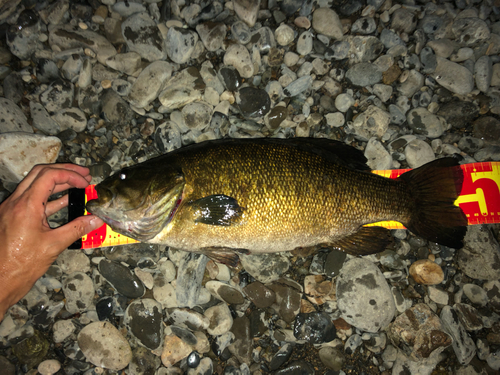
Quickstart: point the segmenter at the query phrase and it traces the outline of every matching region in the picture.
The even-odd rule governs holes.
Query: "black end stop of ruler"
[[[70,188],[68,192],[69,203],[68,206],[68,223],[75,219],[79,217],[84,215],[85,209],[85,189]],[[80,238],[68,247],[70,249],[82,249],[82,239]]]

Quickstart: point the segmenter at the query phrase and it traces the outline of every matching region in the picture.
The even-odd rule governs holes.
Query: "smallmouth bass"
[[[414,233],[430,241],[454,248],[462,248],[467,222],[465,215],[454,203],[461,190],[463,175],[456,159],[449,157],[436,160],[392,180],[371,173],[362,152],[341,142],[325,139],[295,138],[291,139],[222,139],[188,146],[117,172],[96,186],[98,199],[87,202],[87,210],[101,218],[115,231],[143,242],[163,244],[182,250],[204,253],[216,259],[230,263],[234,252],[268,253],[321,246],[332,246],[353,254],[363,255],[382,251],[391,240],[390,231],[380,227],[362,227],[366,224],[387,220],[399,221]]]

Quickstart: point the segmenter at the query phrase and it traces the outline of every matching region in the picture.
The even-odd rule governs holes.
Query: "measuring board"
[[[464,175],[464,179],[461,194],[454,203],[460,206],[467,217],[469,225],[500,223],[500,162],[480,162],[461,165]],[[138,241],[113,231],[113,230],[106,224],[84,236],[81,240],[74,243],[70,248],[77,249],[92,248],[132,244]],[[88,200],[97,199],[97,193],[93,185],[89,185],[86,189],[70,189],[70,210],[69,221],[83,214],[88,214],[84,207]],[[372,172],[381,176],[394,179],[410,169],[398,169],[396,170],[378,170]],[[366,225],[370,226],[382,226],[389,229],[405,229],[401,223],[393,221],[385,221]]]

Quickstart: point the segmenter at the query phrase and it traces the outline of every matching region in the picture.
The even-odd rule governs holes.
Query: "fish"
[[[87,202],[87,211],[98,216],[115,231],[142,242],[166,245],[181,250],[206,254],[213,259],[229,264],[237,262],[238,254],[258,254],[324,247],[332,247],[354,255],[366,255],[383,251],[393,241],[390,231],[381,227],[364,225],[387,220],[398,221],[415,234],[435,243],[454,248],[461,248],[466,230],[467,220],[462,210],[454,204],[462,188],[463,174],[456,157],[440,158],[403,174],[395,180],[372,174],[362,151],[339,141],[321,138],[293,138],[287,139],[259,138],[255,139],[223,139],[190,145],[119,171],[95,186],[99,198]]]

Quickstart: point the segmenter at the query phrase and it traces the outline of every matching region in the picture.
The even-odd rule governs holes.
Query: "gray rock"
[[[464,273],[468,276],[474,279],[487,280],[495,280],[500,278],[500,247],[489,229],[485,226],[476,225],[474,226],[469,226],[464,241],[464,247],[458,251],[458,263]]]
[[[339,59],[348,57],[351,65],[358,64],[356,63],[370,62],[376,59],[384,51],[384,46],[379,39],[373,36],[347,36],[344,42],[338,42],[332,46],[334,53],[334,58]],[[344,56],[347,47],[348,51],[346,56]]]
[[[177,125],[172,121],[169,120],[157,126],[154,137],[155,143],[156,148],[162,153],[169,152],[181,147],[181,136],[180,131]]]
[[[406,122],[406,118],[405,114],[398,105],[390,104],[388,107],[390,115],[390,123],[396,124],[397,125],[401,125]]]
[[[437,66],[437,58],[435,53],[432,48],[428,47],[425,47],[421,50],[420,55],[420,61],[422,65],[422,73],[429,74],[434,72]]]
[[[164,61],[155,61],[147,66],[139,75],[131,87],[129,96],[128,97],[130,104],[138,108],[143,108],[150,104],[154,100],[158,97],[158,95],[163,88],[166,81],[171,77],[173,68],[172,64]]]
[[[55,343],[59,343],[63,342],[68,338],[69,338],[76,328],[74,324],[71,320],[59,320],[53,324],[53,338]]]
[[[19,103],[24,96],[25,86],[23,79],[22,80],[21,75],[16,72],[13,72],[3,79],[3,90],[5,98],[11,100],[15,103]]]
[[[250,27],[253,27],[255,24],[260,6],[260,0],[237,0],[233,2],[234,10],[237,16]]]
[[[310,31],[305,31],[300,34],[300,35],[297,40],[297,45],[296,49],[298,54],[301,55],[306,55],[310,53],[312,51],[313,47],[313,37]]]
[[[197,304],[198,298],[205,269],[205,267],[209,259],[205,255],[185,252],[182,252],[182,257],[178,268],[177,275],[176,293],[177,301],[180,307],[186,306],[191,308]]]
[[[90,261],[88,257],[83,253],[79,250],[73,250],[67,249],[59,255],[57,259],[57,263],[62,271],[66,274],[71,274],[75,272],[83,272],[85,273],[90,271]]]
[[[477,285],[468,283],[470,284],[464,284],[463,289],[464,293],[470,301],[474,304],[481,306],[485,306],[488,302],[488,297],[487,293],[484,289]]]
[[[236,104],[237,104],[243,117],[248,118],[257,118],[265,116],[270,110],[271,104],[271,100],[269,96],[265,90],[251,87],[246,87],[241,89],[235,93]]]
[[[376,23],[373,17],[361,17],[356,20],[353,24],[351,28],[351,33],[368,34],[370,34],[374,32],[376,28]]]
[[[404,32],[408,34],[414,31],[417,25],[418,19],[416,15],[407,8],[400,8],[396,10],[392,15],[391,28],[399,32]]]
[[[51,117],[52,119],[59,124],[61,132],[68,129],[74,130],[76,132],[81,132],[85,130],[87,125],[87,119],[84,112],[78,108],[73,107],[71,108],[66,108],[59,111]]]
[[[380,84],[375,84],[373,87],[373,93],[378,96],[380,100],[385,103],[386,102],[391,98],[393,91],[393,90],[392,86],[388,85]]]
[[[101,64],[105,64],[107,59],[117,54],[117,52],[113,45],[103,36],[94,31],[81,29],[68,24],[63,26],[58,26],[51,29],[49,35],[49,43],[51,47],[57,46],[60,50],[64,50],[74,48],[89,48],[95,52],[97,59]]]
[[[441,136],[444,131],[444,127],[443,120],[430,112],[426,108],[420,107],[409,111],[407,115],[407,120],[409,125],[413,130],[417,134],[421,134],[425,135],[429,138],[437,138]]]
[[[216,51],[222,47],[224,40],[226,36],[226,25],[222,23],[205,22],[207,23],[198,24],[195,29],[198,33],[202,42],[207,50],[212,52]]]
[[[297,79],[292,82],[285,87],[283,91],[284,95],[288,97],[293,97],[298,95],[306,91],[312,86],[313,80],[311,76],[304,76],[302,77]]]
[[[466,95],[472,91],[474,87],[474,79],[472,73],[466,68],[458,64],[442,58],[438,56],[436,69],[434,71],[431,75],[436,81],[440,85],[454,93],[462,95]]]
[[[270,52],[271,48],[276,47],[276,44],[274,36],[274,32],[268,27],[261,27],[254,32],[251,37],[250,43],[246,46],[249,51],[254,51],[256,48],[261,54],[265,54]]]
[[[233,305],[241,304],[245,302],[244,298],[241,292],[236,288],[230,285],[214,280],[210,280],[205,285],[206,289],[211,293],[211,295],[219,300],[226,302],[228,304],[235,304]]]
[[[115,3],[114,3],[112,7],[112,10],[120,15],[121,17],[126,18],[130,16],[135,13],[144,12],[146,11],[146,7],[142,4],[133,2],[123,1],[119,1]]]
[[[132,359],[132,352],[130,346],[124,336],[109,322],[94,322],[84,327],[80,332],[78,336],[78,344],[85,356],[87,360],[97,367],[101,367],[116,371],[120,370],[126,367]]]
[[[236,40],[238,42],[243,45],[248,43],[250,40],[251,36],[251,32],[249,28],[244,22],[240,21],[237,21],[231,25],[231,31],[232,35]]]
[[[0,98],[0,133],[17,132],[24,132],[33,133],[33,129],[28,123],[26,117],[20,108],[11,100],[4,98]]]
[[[500,159],[500,147],[496,146],[490,146],[484,148],[480,150],[474,154],[474,159],[478,161],[489,161],[487,160],[499,161]]]
[[[411,168],[417,168],[435,159],[434,153],[430,145],[424,141],[419,139],[415,139],[410,141],[405,148],[405,153],[406,159],[408,163]]]
[[[387,49],[389,49],[395,46],[400,45],[405,45],[404,41],[394,32],[388,29],[383,29],[380,35],[380,40],[384,45]]]
[[[336,284],[337,290],[337,303],[343,319],[353,326],[368,332],[377,332],[387,326],[391,321],[395,313],[395,305],[393,297],[387,282],[381,272],[373,263],[366,259],[358,258],[354,258],[345,263],[341,270]]]
[[[460,303],[456,303],[453,308],[457,314],[460,321],[464,327],[468,331],[477,331],[483,329],[484,327],[482,319],[482,315],[478,312],[476,308],[468,304]]]
[[[490,86],[491,82],[493,69],[492,68],[492,62],[490,56],[481,56],[476,62],[474,66],[474,73],[475,77],[476,85],[478,89],[485,93],[487,92]]]
[[[314,312],[310,313],[301,313],[297,315],[294,324],[294,336],[299,340],[303,340],[313,344],[319,344],[333,341],[336,337],[336,329],[329,315],[324,312]]]
[[[474,46],[488,39],[490,35],[490,31],[485,21],[478,18],[460,18],[456,19],[452,26],[452,31],[455,35],[456,39],[461,45],[466,46]]]
[[[38,17],[33,10],[25,10],[20,13],[16,23],[9,28],[8,29],[6,41],[11,53],[21,60],[29,60],[32,54],[39,50],[43,50],[43,45],[40,40],[41,29],[41,25]],[[9,6],[9,3],[2,2],[2,6]]]
[[[199,71],[193,67],[189,67],[179,72],[173,77],[167,80],[164,85],[165,89],[160,94],[158,98],[164,107],[168,108],[170,111],[184,106],[187,104],[197,100],[201,100],[205,85]]]
[[[354,86],[364,87],[373,85],[381,81],[382,77],[382,73],[377,65],[369,63],[360,63],[351,67],[346,73],[346,77]]]
[[[405,80],[398,87],[398,91],[403,95],[409,97],[413,96],[424,84],[424,76],[417,71],[412,69],[413,70],[403,72],[400,78],[400,81],[404,76]]]
[[[186,127],[184,130],[181,126],[181,130],[184,131],[192,130],[201,131],[207,128],[210,124],[213,110],[212,106],[204,102],[199,101],[187,104],[182,110],[182,114]]]
[[[166,50],[169,58],[174,62],[180,64],[187,62],[190,58],[195,49],[196,44],[198,40],[198,34],[190,30],[177,27],[171,27],[168,31],[166,39]]]
[[[243,46],[239,44],[233,44],[227,48],[226,52],[224,56],[224,64],[232,66],[237,69],[241,77],[245,78],[249,78],[253,76],[254,70],[253,63],[250,54],[247,49]]]
[[[40,94],[40,101],[48,112],[51,115],[65,108],[71,108],[74,98],[74,85],[66,81],[59,80],[52,83],[45,91]]]
[[[441,320],[446,331],[453,337],[453,341],[452,345],[458,360],[463,365],[467,365],[472,359],[475,356],[476,352],[475,344],[459,321],[457,313],[449,306],[444,306],[440,315]]]
[[[61,130],[60,125],[55,121],[51,117],[45,109],[44,106],[37,102],[31,101],[30,104],[30,111],[33,122],[32,123],[35,128],[48,135],[54,135],[58,134]]]
[[[74,54],[67,59],[61,68],[61,72],[62,76],[68,80],[73,81],[77,76],[80,72],[83,66],[83,62],[82,58],[78,55]]]
[[[461,128],[466,126],[479,116],[479,107],[475,103],[466,101],[452,101],[441,106],[437,114],[437,115],[442,117],[455,128]],[[474,135],[479,138],[484,138],[484,134],[482,133],[483,125],[476,128],[481,131],[478,133],[483,135]],[[483,121],[487,122],[488,117],[483,117],[474,123],[480,124]],[[488,125],[487,129],[491,130],[495,127]]]
[[[112,85],[111,87],[119,96],[126,97],[129,95],[132,87],[132,85],[130,82],[120,79],[116,79],[112,81]]]
[[[227,303],[221,303],[217,305],[212,307],[211,307],[206,310],[204,314],[210,323],[207,328],[207,332],[213,336],[217,336],[222,335],[228,332],[231,328],[233,324],[233,319]]]
[[[337,14],[333,9],[329,8],[319,8],[314,11],[312,21],[312,27],[317,33],[325,35],[336,40],[342,40],[343,36],[342,25],[339,18]]]
[[[240,255],[241,262],[247,272],[257,280],[263,283],[267,283],[276,280],[289,269],[290,265],[289,258],[279,253],[267,253],[269,254],[253,255]]]
[[[52,164],[57,160],[62,144],[58,138],[50,136],[21,132],[8,133],[0,134],[0,180],[19,183],[36,164]]]
[[[386,170],[392,168],[392,157],[387,151],[381,143],[376,137],[371,137],[366,146],[364,155],[367,159],[367,164],[371,169],[376,170]]]
[[[201,314],[189,309],[185,309],[175,308],[169,315],[169,317],[172,321],[174,325],[192,330],[193,331],[198,331],[207,329],[210,323],[208,318]]]
[[[93,298],[95,292],[93,282],[89,276],[82,272],[74,272],[65,279],[63,283],[63,292],[66,299],[66,310],[72,314],[84,312],[91,309],[93,306]]]
[[[357,138],[361,140],[367,141],[374,136],[380,139],[385,133],[387,131],[390,120],[390,115],[386,112],[379,108],[371,104],[367,109],[356,117],[352,124],[355,133]]]
[[[167,50],[166,45],[156,24],[149,16],[146,12],[139,13],[136,13],[127,18],[121,25],[122,34],[130,51],[138,53],[143,58],[148,61],[165,60],[167,56]]]
[[[101,98],[102,110],[104,117],[108,122],[120,124],[125,124],[129,122],[132,117],[132,111],[127,103],[119,96],[112,90],[108,90]]]

